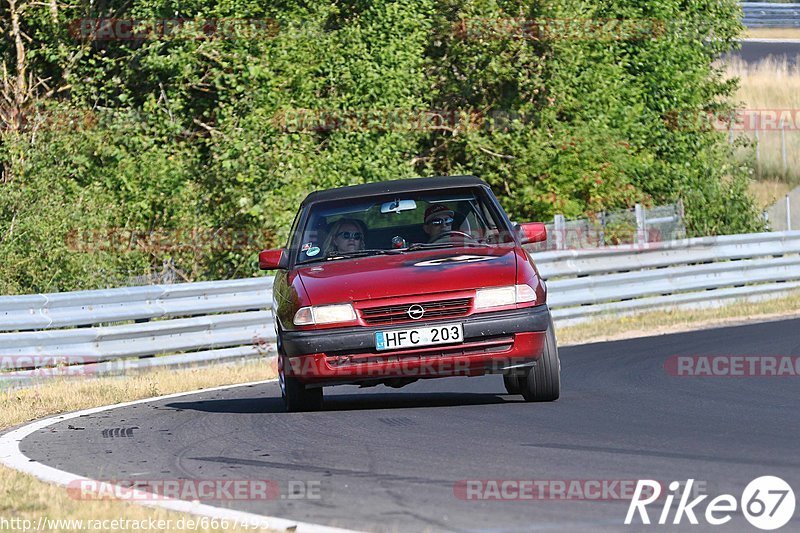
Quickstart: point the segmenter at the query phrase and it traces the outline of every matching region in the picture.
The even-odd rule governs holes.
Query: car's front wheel
[[[283,397],[287,412],[318,411],[322,409],[323,403],[323,391],[322,387],[306,389],[303,384],[293,377],[285,376],[282,389]]]
[[[527,379],[527,371],[512,370],[503,375],[503,381],[508,394],[521,394],[521,383]]]
[[[519,379],[520,391],[526,401],[533,402],[546,402],[558,400],[560,393],[560,363],[553,323],[551,318],[548,330],[546,334],[544,350],[542,355],[533,367],[527,372],[527,378]]]
[[[323,403],[323,387],[308,389],[296,378],[292,376],[287,376],[285,372],[285,367],[288,363],[280,348],[279,342],[278,365],[279,383],[284,404],[287,412],[317,411],[322,409]]]

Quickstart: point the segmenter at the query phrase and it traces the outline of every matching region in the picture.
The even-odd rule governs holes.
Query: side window
[[[296,252],[296,261],[304,262],[319,254],[321,250],[321,242],[324,237],[325,217],[321,216],[318,210],[312,210],[301,234],[297,235],[300,230],[299,223],[302,214],[298,213],[293,224],[290,239],[291,244],[291,236],[296,236],[296,240],[293,244],[297,247]]]
[[[469,211],[460,229],[460,230],[465,232],[478,239],[482,238],[483,229],[483,225],[479,221],[476,212],[470,207]]]
[[[479,214],[482,218],[482,226],[484,229],[484,235],[483,237],[487,243],[493,244],[497,244],[501,242],[506,242],[501,237],[499,229],[498,229],[494,218],[487,202],[482,198],[479,202]]]
[[[292,240],[298,228],[298,224],[302,210],[301,208],[296,214],[290,229],[285,246],[286,249],[291,248]]]

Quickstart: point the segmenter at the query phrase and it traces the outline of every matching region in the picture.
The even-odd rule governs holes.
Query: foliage
[[[152,271],[170,260],[190,279],[253,276],[256,252],[282,243],[300,200],[313,189],[423,175],[476,174],[490,183],[513,219],[544,220],[559,212],[569,217],[611,209],[684,200],[689,230],[693,235],[752,231],[760,226],[746,189],[750,169],[735,165],[723,135],[697,123],[677,128],[668,118],[675,113],[723,112],[734,86],[724,81],[712,61],[732,46],[740,31],[735,0],[687,3],[674,0],[602,2],[560,0],[544,3],[515,0],[383,0],[315,1],[146,0],[89,4],[72,0],[56,4],[17,1],[26,53],[22,64],[6,9],[0,46],[12,90],[2,107],[0,233],[3,293],[74,289],[118,284],[127,276]],[[162,18],[236,22],[239,33],[206,35],[204,25],[186,25],[161,38],[114,40],[81,32],[80,17],[155,20]],[[90,230],[90,235],[156,231],[173,243],[75,247],[69,237]],[[234,246],[184,238],[196,230],[236,236]],[[605,32],[575,30],[574,19],[606,20]],[[548,31],[533,33],[525,21],[551,21]],[[13,76],[23,68],[33,82],[24,84]],[[631,27],[612,29],[618,20],[634,21]]]

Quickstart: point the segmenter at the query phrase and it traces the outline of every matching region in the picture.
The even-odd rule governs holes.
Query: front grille
[[[381,325],[414,322],[408,315],[408,310],[414,303],[391,305],[361,309],[363,319],[367,325]],[[441,318],[466,316],[471,308],[472,298],[465,298],[431,301],[417,303],[424,308],[423,320]]]

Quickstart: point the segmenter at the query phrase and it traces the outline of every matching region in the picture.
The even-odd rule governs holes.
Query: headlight
[[[320,306],[310,306],[300,308],[296,313],[293,321],[295,325],[303,325],[326,324],[345,322],[351,322],[356,320],[356,315],[352,305],[348,304],[339,304]]]
[[[533,288],[526,284],[515,285],[516,303],[520,303],[535,302],[537,297],[535,292]]]
[[[475,309],[481,309],[506,306],[535,301],[536,297],[535,291],[531,287],[526,284],[512,286],[498,287],[483,289],[477,289],[475,299]]]

